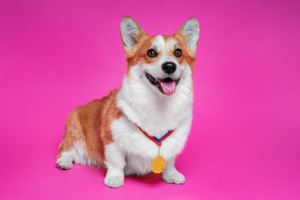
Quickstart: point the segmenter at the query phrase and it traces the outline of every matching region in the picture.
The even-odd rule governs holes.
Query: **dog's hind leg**
[[[57,162],[56,160],[57,166],[61,169],[71,169],[72,167],[72,162],[74,162],[80,164],[87,164],[87,155],[86,148],[85,139],[79,119],[77,111],[77,109],[74,109],[67,118],[65,125],[65,132],[62,141],[59,146],[59,151],[57,157]]]

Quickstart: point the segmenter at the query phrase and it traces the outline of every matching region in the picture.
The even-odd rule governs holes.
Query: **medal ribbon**
[[[150,136],[137,125],[136,125],[144,134],[146,136],[160,147],[162,143],[162,141],[163,141],[171,135],[174,131],[175,130],[170,130],[164,135],[159,139],[154,136],[152,136],[154,137]]]

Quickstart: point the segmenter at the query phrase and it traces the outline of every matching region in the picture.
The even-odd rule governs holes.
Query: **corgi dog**
[[[200,30],[198,21],[194,18],[190,18],[177,30],[173,36],[165,35],[149,36],[133,18],[126,16],[121,21],[120,30],[127,61],[127,70],[121,87],[110,92],[108,96],[90,102],[85,105],[77,107],[68,115],[65,125],[65,132],[59,147],[56,164],[61,169],[72,169],[72,163],[87,165],[102,168],[108,171],[104,180],[106,186],[115,188],[124,186],[124,175],[145,175],[151,172],[155,168],[162,172],[163,181],[170,183],[181,184],[185,183],[185,177],[175,167],[175,158],[183,149],[190,131],[192,120],[193,84],[192,77],[196,56],[196,51]],[[164,160],[160,163],[152,164],[158,156]]]

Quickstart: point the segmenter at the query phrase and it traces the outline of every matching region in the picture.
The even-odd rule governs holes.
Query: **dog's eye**
[[[181,49],[175,49],[174,52],[174,56],[178,57],[178,58],[182,56],[182,52]]]
[[[151,58],[157,57],[157,54],[155,50],[153,49],[149,49],[147,53],[147,55]]]

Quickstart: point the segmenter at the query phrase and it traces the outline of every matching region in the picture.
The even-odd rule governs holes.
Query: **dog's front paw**
[[[72,168],[72,158],[67,156],[61,156],[58,160],[57,158],[56,164],[57,162],[57,167],[63,170],[67,170]]]
[[[124,176],[106,176],[104,180],[104,184],[108,187],[116,188],[121,187],[124,185]]]
[[[183,184],[185,182],[185,178],[182,174],[177,171],[175,173],[169,174],[164,174],[163,172],[162,177],[165,182],[177,184]]]

